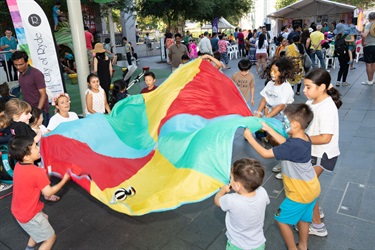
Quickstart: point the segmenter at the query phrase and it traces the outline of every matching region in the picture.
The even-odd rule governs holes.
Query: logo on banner
[[[28,18],[28,20],[29,24],[33,26],[34,27],[38,27],[41,23],[41,19],[39,15],[35,14],[31,14]]]

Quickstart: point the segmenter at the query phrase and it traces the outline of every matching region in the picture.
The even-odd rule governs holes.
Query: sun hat
[[[337,35],[342,33],[346,30],[346,26],[344,24],[340,23],[336,25],[336,29],[334,30],[334,34]]]
[[[356,27],[357,26],[351,25],[350,25],[346,31],[348,34],[349,35],[358,35],[358,31]]]
[[[104,48],[103,44],[101,43],[96,43],[93,50],[92,49],[92,53],[102,53],[106,51]]]

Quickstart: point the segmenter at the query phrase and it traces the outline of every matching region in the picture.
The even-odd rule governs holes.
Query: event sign
[[[44,77],[47,88],[47,93],[53,96],[58,93],[64,92],[63,84],[56,49],[51,30],[47,17],[41,7],[33,0],[7,0],[8,8],[9,8],[13,23],[16,33],[20,49],[26,52],[29,56],[29,64],[38,69],[44,74]]]

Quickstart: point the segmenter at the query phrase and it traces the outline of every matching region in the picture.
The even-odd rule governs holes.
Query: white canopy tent
[[[273,19],[271,23],[271,30],[272,36],[276,36],[280,31],[282,25],[282,21],[286,19],[300,20],[308,20],[307,24],[313,22],[319,23],[319,17],[325,16],[327,21],[339,20],[337,18],[344,14],[349,13],[353,13],[356,8],[356,6],[345,4],[327,0],[300,0],[300,1],[285,7],[267,15],[268,18]]]
[[[266,15],[271,18],[282,18],[303,19],[309,16],[321,16],[325,15],[330,16],[338,15],[344,13],[352,12],[357,7],[351,5],[325,0],[302,0],[281,9],[275,12]]]
[[[236,27],[232,25],[227,21],[227,20],[222,17],[221,17],[218,22],[218,29],[233,29]],[[207,24],[202,27],[203,30],[207,30],[212,29],[212,25],[211,24]]]

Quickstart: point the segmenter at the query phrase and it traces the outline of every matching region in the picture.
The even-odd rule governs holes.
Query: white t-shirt
[[[55,129],[60,123],[67,122],[79,119],[76,113],[74,112],[68,112],[69,117],[67,118],[62,116],[58,113],[57,113],[53,116],[51,118],[48,125],[47,129],[51,131]]]
[[[93,110],[97,112],[98,113],[102,113],[104,114],[105,112],[104,91],[100,86],[99,88],[99,92],[97,93],[94,92],[89,89],[86,90],[86,95],[90,94],[93,96],[92,105]],[[86,115],[92,114],[88,111],[87,107],[85,111]]]
[[[314,114],[314,117],[308,128],[306,129],[306,133],[310,136],[314,136],[322,134],[333,134],[331,141],[329,143],[320,145],[312,145],[312,156],[317,157],[322,157],[325,152],[330,160],[333,157],[340,155],[339,147],[338,143],[339,139],[339,124],[338,111],[336,106],[334,102],[330,96],[320,102],[316,104],[312,104],[313,100],[309,100],[305,103],[310,106]]]
[[[266,240],[264,236],[263,229],[266,207],[270,202],[267,192],[263,187],[259,187],[256,191],[256,195],[252,197],[247,197],[234,193],[230,193],[223,196],[219,200],[221,209],[226,212],[225,222],[227,230],[226,235],[230,242],[241,249],[255,249],[262,245]]]
[[[259,40],[257,40],[255,44],[256,52],[256,54],[261,53],[267,53],[267,50],[268,42],[265,40],[262,47],[260,49],[258,45]]]
[[[281,104],[288,104],[293,103],[294,99],[294,92],[289,82],[285,81],[283,84],[279,85],[276,86],[274,81],[270,80],[260,93],[261,96],[265,98],[266,101],[269,106],[273,107],[277,106]]]
[[[199,50],[203,55],[203,53],[207,53],[212,55],[213,54],[212,49],[212,47],[210,41],[207,37],[205,37],[201,39],[198,45]]]

